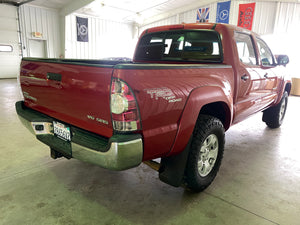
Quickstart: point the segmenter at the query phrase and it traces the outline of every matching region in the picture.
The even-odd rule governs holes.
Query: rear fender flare
[[[216,86],[203,86],[192,90],[187,100],[184,108],[180,118],[178,122],[178,129],[175,140],[171,149],[167,156],[169,156],[177,154],[184,150],[188,142],[191,137],[199,114],[203,106],[212,103],[220,102],[224,104],[225,109],[226,113],[226,121],[224,125],[225,129],[227,130],[232,122],[233,105],[232,98],[233,100],[231,93],[227,91],[227,93],[222,87]]]

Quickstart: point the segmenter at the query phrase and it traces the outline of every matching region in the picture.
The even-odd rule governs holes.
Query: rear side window
[[[240,61],[244,64],[249,65],[257,65],[257,59],[255,53],[251,36],[247,34],[237,32],[236,34],[235,32],[235,37],[238,53]]]
[[[222,62],[222,51],[221,45],[220,38],[218,33],[214,31],[193,31],[183,30],[181,31],[164,32],[152,33],[148,34],[142,37],[137,48],[136,54],[135,56],[136,60],[147,60],[172,61],[211,62]]]

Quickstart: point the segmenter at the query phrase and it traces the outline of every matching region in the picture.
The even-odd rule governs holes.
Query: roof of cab
[[[143,32],[143,34],[148,33],[158,32],[171,30],[194,29],[215,29],[216,27],[230,30],[234,30],[245,33],[257,35],[257,34],[251,31],[234,25],[219,23],[187,23],[189,24],[181,23],[183,24],[168,25],[155,27],[147,29]]]

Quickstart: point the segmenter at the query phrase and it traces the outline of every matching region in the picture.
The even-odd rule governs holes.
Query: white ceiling
[[[43,7],[56,9],[60,9],[64,7],[66,5],[72,2],[72,0],[34,0],[28,3],[30,4]]]
[[[34,5],[48,8],[59,9],[63,8],[63,7],[73,1],[71,0],[0,0],[0,3],[7,4],[15,5],[16,6],[24,4],[30,4]]]
[[[0,2],[9,2],[12,4],[28,4],[60,10],[61,14],[64,15],[75,12],[75,13],[88,15],[110,20],[126,22],[136,22],[142,24],[145,20],[149,20],[157,18],[161,19],[181,12],[190,10],[198,7],[207,5],[213,2],[217,2],[217,0],[8,0],[6,1],[0,0]],[[269,1],[292,2],[298,3],[300,0],[255,0],[258,1]]]
[[[141,22],[145,19],[165,13],[174,11],[176,9],[184,7],[187,5],[197,2],[198,6],[200,1],[190,0],[138,0],[96,0],[88,5],[76,11],[78,13],[86,14],[103,18],[108,18],[112,19],[126,22],[130,22],[134,21],[137,22]],[[209,1],[213,3],[213,0]]]
[[[158,15],[172,13],[174,10],[177,11],[188,6],[195,5],[194,8],[200,5],[207,3],[216,2],[216,0],[149,0],[13,0],[9,1],[19,4],[27,4],[49,8],[61,10],[68,8],[67,12],[70,13],[70,8],[72,8],[72,12],[75,12],[79,14],[84,14],[111,20],[127,22],[138,22],[140,23],[144,20]]]
[[[61,15],[67,15],[71,13],[75,13],[88,15],[102,18],[103,19],[126,22],[136,22],[141,24],[144,21],[162,14],[165,18],[170,14],[175,15],[175,12],[187,10],[194,8],[217,1],[218,0],[0,0],[0,4],[2,3],[11,4],[16,6],[26,4],[60,10]]]

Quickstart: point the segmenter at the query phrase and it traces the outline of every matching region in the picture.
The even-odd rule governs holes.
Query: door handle
[[[250,77],[249,75],[243,74],[245,75],[241,76],[241,79],[244,81],[248,80]]]

